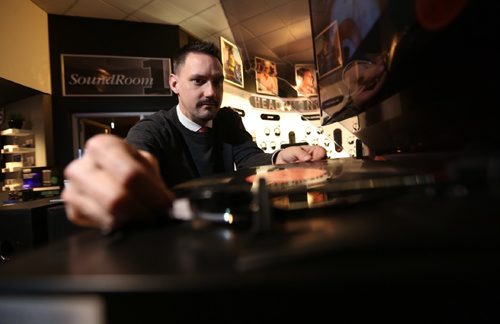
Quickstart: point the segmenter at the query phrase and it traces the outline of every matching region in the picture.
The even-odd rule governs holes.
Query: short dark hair
[[[222,64],[220,53],[220,51],[214,43],[204,41],[200,41],[196,40],[197,41],[192,41],[183,46],[176,55],[173,60],[173,69],[174,73],[178,73],[178,69],[185,63],[186,56],[190,53],[200,53],[209,55],[215,57]]]
[[[310,72],[313,76],[314,75],[312,71],[311,70],[307,68],[302,67],[297,70],[297,75],[303,78],[306,72]]]

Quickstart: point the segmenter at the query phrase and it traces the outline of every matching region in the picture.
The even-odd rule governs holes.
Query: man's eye
[[[202,85],[204,82],[204,80],[200,79],[194,79],[192,80],[194,84],[198,85]]]
[[[218,87],[221,87],[224,81],[224,78],[222,77],[220,78],[218,78],[214,80],[214,85]]]

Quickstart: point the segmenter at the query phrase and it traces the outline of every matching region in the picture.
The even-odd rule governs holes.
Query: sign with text
[[[249,98],[249,101],[252,107],[262,109],[282,111],[283,112],[292,111],[302,113],[306,113],[319,112],[319,102],[317,98],[279,98],[268,96],[258,96],[254,95]]]
[[[168,81],[171,70],[169,58],[153,58],[135,57],[88,55],[61,54],[62,74],[62,92],[63,96],[171,96],[172,94]]]

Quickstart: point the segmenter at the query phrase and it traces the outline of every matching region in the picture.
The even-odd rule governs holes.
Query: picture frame
[[[220,39],[221,56],[223,68],[224,79],[226,82],[244,89],[244,76],[243,61],[239,49],[235,44],[221,36]]]
[[[312,64],[295,64],[295,76],[297,96],[306,97],[318,96],[318,90],[316,76],[315,66]]]
[[[320,79],[332,73],[343,66],[343,62],[338,24],[336,20],[335,20],[315,37],[314,42],[316,65],[318,72],[318,78]]]
[[[257,93],[262,94],[274,95],[277,96],[279,91],[278,84],[278,78],[277,67],[276,63],[270,60],[263,58],[259,57],[255,57],[255,69],[256,91]]]

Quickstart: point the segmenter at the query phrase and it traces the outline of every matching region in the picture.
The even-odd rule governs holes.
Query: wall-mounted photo
[[[278,75],[277,70],[276,63],[266,59],[258,57],[255,57],[255,70],[256,88],[256,92],[261,94],[278,95],[278,81],[277,77]]]
[[[240,52],[237,46],[223,37],[220,37],[222,61],[223,63],[223,72],[225,81],[231,84],[235,85],[239,87],[244,88],[244,77],[242,59]]]
[[[295,64],[295,73],[296,87],[297,95],[307,97],[314,96],[318,95],[317,91],[317,87],[316,76],[314,65],[308,64]]]
[[[335,21],[319,33],[314,42],[316,57],[316,61],[319,77],[320,79],[325,76],[333,72],[342,66],[343,62],[337,21]]]

